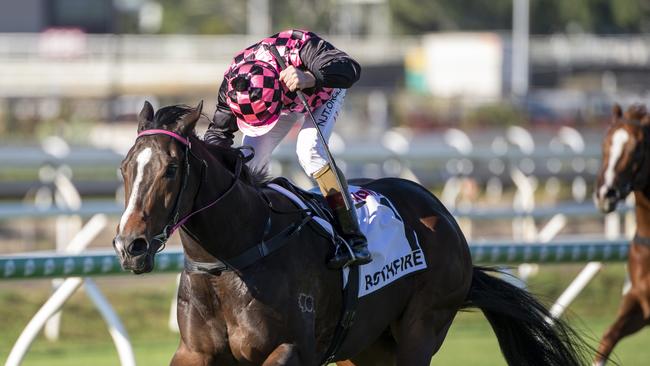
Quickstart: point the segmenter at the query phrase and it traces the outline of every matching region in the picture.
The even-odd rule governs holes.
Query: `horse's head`
[[[602,212],[607,213],[614,211],[618,202],[626,198],[633,189],[639,189],[645,187],[648,177],[647,161],[646,152],[648,143],[646,133],[650,124],[650,116],[643,105],[633,105],[624,113],[619,105],[615,105],[613,109],[613,120],[604,138],[602,146],[602,165],[596,181],[596,185],[594,195],[595,203]]]
[[[122,162],[121,171],[125,186],[125,210],[119,223],[113,245],[123,268],[138,273],[150,272],[154,266],[154,256],[161,248],[170,233],[170,224],[175,224],[180,210],[179,205],[186,205],[187,197],[180,199],[188,185],[187,177],[189,144],[184,139],[194,135],[194,128],[201,115],[202,102],[195,108],[173,106],[161,108],[155,113],[150,103],[146,102],[138,117],[138,138]],[[163,132],[152,134],[145,132],[155,130],[170,131],[167,135]]]

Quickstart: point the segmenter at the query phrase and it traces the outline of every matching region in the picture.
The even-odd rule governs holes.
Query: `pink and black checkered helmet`
[[[251,136],[259,136],[265,134],[277,123],[282,107],[282,91],[277,70],[269,63],[257,60],[242,63],[226,75],[228,88],[227,93],[227,103],[236,118],[239,129],[245,134]]]

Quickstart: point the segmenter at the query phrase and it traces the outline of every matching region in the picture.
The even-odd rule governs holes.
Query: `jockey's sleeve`
[[[349,88],[360,78],[361,68],[357,62],[344,52],[336,48],[328,42],[315,35],[307,40],[300,50],[300,59],[306,67],[316,78],[316,87],[343,88]]]
[[[238,129],[236,118],[227,104],[226,99],[227,86],[225,78],[220,87],[217,100],[217,104],[213,119],[204,135],[204,141],[213,144],[229,147],[233,145],[234,134]]]

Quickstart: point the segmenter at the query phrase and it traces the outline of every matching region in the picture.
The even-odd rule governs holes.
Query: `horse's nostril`
[[[606,198],[615,198],[617,197],[617,193],[616,190],[611,189],[607,191],[605,195]]]
[[[142,254],[146,252],[148,248],[148,244],[145,239],[141,238],[137,238],[139,239],[136,239],[129,245],[128,250],[129,254],[136,256]]]

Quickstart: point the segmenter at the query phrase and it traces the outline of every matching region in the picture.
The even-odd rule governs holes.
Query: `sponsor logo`
[[[425,264],[423,254],[421,249],[418,249],[412,252],[394,260],[385,266],[379,271],[372,274],[365,275],[365,290],[370,291],[374,287],[382,287],[384,283],[389,282],[393,279],[400,277],[407,272]]]
[[[16,267],[15,263],[12,261],[7,261],[4,268],[4,277],[8,277],[13,275],[15,273]]]
[[[93,259],[91,258],[86,258],[83,263],[83,271],[84,273],[88,273],[92,272],[95,266],[95,263]]]
[[[101,272],[108,272],[112,269],[113,265],[113,263],[112,258],[106,257],[102,260],[101,268]]]
[[[56,267],[55,261],[52,259],[47,259],[44,264],[44,273],[45,275],[49,275],[53,273]]]
[[[35,273],[36,267],[34,260],[33,260],[29,259],[31,260],[26,261],[24,269],[24,276],[30,276]]]
[[[329,100],[325,103],[325,107],[320,114],[317,119],[317,123],[319,127],[323,127],[330,119],[332,116],[333,111],[334,113],[334,119],[336,119],[336,115],[338,114],[338,110],[334,111],[335,103],[341,92],[341,89],[337,89],[331,96]]]

